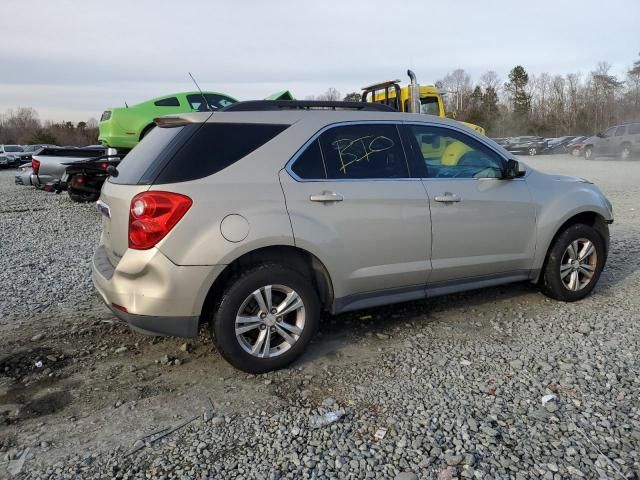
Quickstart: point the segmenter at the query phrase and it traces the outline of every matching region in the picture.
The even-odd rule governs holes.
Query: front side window
[[[626,126],[619,126],[615,131],[615,136],[622,136],[624,135],[626,130]]]
[[[420,99],[421,103],[421,107],[420,113],[425,114],[429,114],[439,116],[439,103],[437,97],[423,97]]]
[[[370,124],[359,124],[340,126],[329,129],[320,135],[319,140],[328,179],[362,179],[407,178],[409,174],[406,160],[396,125]]]
[[[418,155],[424,163],[425,168],[424,175],[429,178],[501,178],[503,174],[503,161],[499,155],[480,142],[465,134],[448,128],[427,126],[409,125],[411,135],[415,140],[413,147],[418,150]]]
[[[187,100],[193,110],[202,111],[208,111],[210,106],[214,110],[226,107],[237,102],[233,99],[222,95],[207,93],[202,94],[198,93],[199,94],[193,94],[187,95]]]
[[[154,104],[155,106],[166,107],[173,106],[177,107],[180,106],[178,99],[175,97],[170,97],[168,98],[167,98],[155,101]]]
[[[607,138],[612,137],[616,129],[616,127],[614,127],[607,129],[602,135],[603,138]]]

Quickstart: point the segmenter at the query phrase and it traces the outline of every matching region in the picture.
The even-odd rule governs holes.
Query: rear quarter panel
[[[278,137],[234,164],[210,176],[198,180],[164,185],[153,185],[151,189],[177,192],[189,196],[193,201],[193,205],[176,227],[158,244],[158,248],[177,265],[206,265],[227,264],[244,254],[262,247],[278,245],[294,245],[293,235],[283,192],[279,180],[279,173],[299,145],[291,139],[291,135],[282,133],[283,139],[278,141]],[[248,235],[242,240],[233,242],[226,239],[221,232],[221,221],[231,213],[245,218],[248,224]]]

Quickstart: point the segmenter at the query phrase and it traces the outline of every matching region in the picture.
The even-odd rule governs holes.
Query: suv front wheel
[[[214,343],[224,358],[235,367],[248,373],[261,373],[282,368],[288,365],[303,353],[316,331],[319,323],[320,307],[318,298],[311,282],[299,272],[285,266],[274,264],[266,264],[248,270],[231,280],[223,293],[211,325],[211,332]]]
[[[605,252],[604,243],[600,235],[593,227],[583,224],[575,224],[568,227],[558,235],[550,249],[545,267],[542,273],[541,287],[544,294],[554,299],[571,302],[582,299],[592,291],[598,280],[605,262]]]

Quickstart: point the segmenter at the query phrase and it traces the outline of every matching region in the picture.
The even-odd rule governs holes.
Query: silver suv
[[[630,123],[611,127],[584,142],[584,155],[586,159],[591,159],[597,156],[614,156],[624,160],[629,159],[634,156],[640,156],[640,123]]]
[[[581,299],[592,291],[606,262],[609,240],[608,224],[613,221],[612,206],[596,186],[584,179],[545,174],[528,167],[524,170],[509,152],[458,122],[428,115],[394,113],[358,104],[335,104],[343,109],[296,109],[297,101],[284,111],[280,102],[246,102],[215,113],[193,113],[157,119],[158,126],[124,160],[103,187],[98,207],[103,216],[103,233],[93,260],[93,278],[96,288],[112,311],[138,332],[196,337],[201,324],[207,324],[220,353],[234,366],[248,372],[264,372],[286,366],[305,350],[318,326],[322,310],[330,314],[525,280],[539,285],[546,295],[566,302]]]

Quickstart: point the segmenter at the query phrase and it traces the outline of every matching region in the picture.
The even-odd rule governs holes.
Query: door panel
[[[494,150],[484,143],[483,139],[451,127],[409,124],[403,130],[403,137],[413,155],[415,170],[420,171],[430,202],[432,237],[431,261],[432,270],[428,279],[428,284],[531,269],[535,251],[536,227],[536,208],[532,201],[525,178],[503,179],[505,160]],[[444,147],[440,152],[427,147],[435,143]]]
[[[331,277],[336,299],[361,293],[412,288],[423,291],[430,266],[430,221],[426,191],[419,178],[412,179],[397,123],[358,122],[330,126],[306,145],[280,176],[296,245],[313,253],[325,264]]]
[[[535,208],[524,179],[505,180],[492,178],[470,179],[425,179],[424,184],[431,201],[432,241],[432,270],[428,283],[530,269],[535,251]],[[452,202],[439,202],[434,199],[454,195],[460,201]]]
[[[301,182],[294,180],[284,169],[279,176],[284,191],[296,245],[314,254],[324,263],[332,279],[335,297],[339,298],[359,293],[425,284],[430,266],[430,223],[426,193],[420,180],[378,180]],[[313,201],[309,198],[316,195],[325,197],[327,201]],[[331,201],[332,196],[341,200]]]

